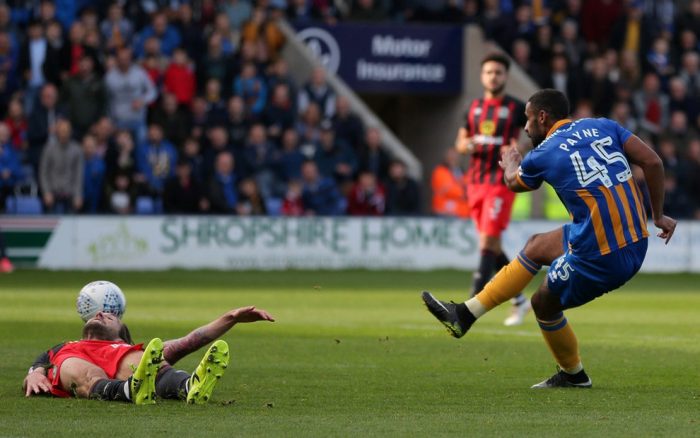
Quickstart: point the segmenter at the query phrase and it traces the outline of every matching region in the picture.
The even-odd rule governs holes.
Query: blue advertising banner
[[[337,73],[354,91],[369,93],[410,93],[433,94],[458,93],[462,87],[462,28],[457,26],[379,25],[352,23],[343,23],[332,26],[318,25],[297,27],[298,37],[321,61],[328,70]]]

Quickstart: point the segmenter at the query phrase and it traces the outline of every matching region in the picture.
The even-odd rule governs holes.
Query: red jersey
[[[61,388],[60,377],[60,372],[61,366],[66,359],[71,358],[78,358],[94,364],[103,370],[109,379],[114,379],[119,369],[119,364],[122,358],[131,351],[143,351],[143,344],[132,345],[122,341],[80,340],[65,343],[51,349],[48,353],[50,367],[47,378],[52,382],[51,393],[59,397],[68,397],[71,395]]]
[[[467,174],[467,183],[472,184],[504,185],[503,172],[498,163],[500,159],[501,146],[509,144],[512,138],[518,139],[520,130],[526,122],[526,118],[524,114],[525,104],[507,94],[499,98],[493,99],[480,98],[473,100],[468,107],[465,124],[468,136],[473,138],[475,145]]]

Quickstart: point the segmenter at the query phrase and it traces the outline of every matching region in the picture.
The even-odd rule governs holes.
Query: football
[[[87,321],[93,317],[100,311],[113,314],[121,318],[125,312],[126,308],[126,299],[121,289],[114,283],[107,281],[94,281],[84,286],[81,290],[77,299],[77,310],[82,320]]]

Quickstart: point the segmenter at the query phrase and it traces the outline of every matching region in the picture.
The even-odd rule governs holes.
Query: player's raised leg
[[[428,309],[439,321],[445,325],[454,337],[462,337],[476,320],[495,307],[517,296],[527,285],[537,273],[543,264],[548,264],[563,253],[562,228],[547,233],[537,234],[531,237],[516,258],[498,272],[479,294],[463,303],[448,303],[437,299],[430,292],[423,292],[422,298]]]
[[[161,363],[163,359],[163,344],[162,340],[158,338],[154,338],[149,343],[144,350],[143,354],[137,367],[129,381],[129,387],[131,399],[135,404],[154,404],[156,395],[155,386],[156,377]]]
[[[187,399],[187,403],[194,404],[206,404],[209,400],[214,389],[219,380],[223,375],[229,363],[229,351],[228,344],[222,340],[216,340],[207,351],[203,358],[190,378]]]

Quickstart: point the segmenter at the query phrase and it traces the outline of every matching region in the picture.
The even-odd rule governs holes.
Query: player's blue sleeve
[[[622,147],[627,140],[633,135],[631,131],[628,130],[617,122],[606,118],[609,129],[614,132],[617,137],[620,146]]]
[[[524,188],[530,190],[534,190],[540,187],[544,179],[544,168],[538,164],[538,151],[534,150],[526,155],[521,164],[516,175],[516,178],[519,184]]]

